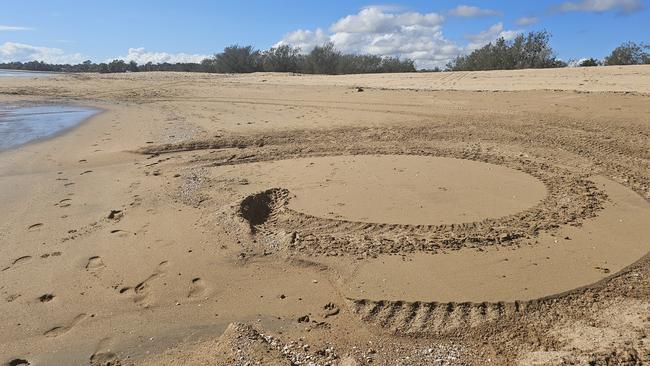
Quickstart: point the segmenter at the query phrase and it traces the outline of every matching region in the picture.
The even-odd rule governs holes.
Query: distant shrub
[[[341,52],[335,48],[332,43],[327,43],[323,45],[315,47],[304,59],[301,65],[301,72],[313,74],[337,74],[340,70],[339,65],[343,56]]]
[[[601,62],[593,58],[588,58],[590,59],[586,59],[581,62],[580,62],[578,66],[583,67],[592,67],[599,66]]]
[[[397,57],[383,57],[375,55],[363,54],[344,54],[340,51],[336,49],[332,43],[327,43],[323,45],[315,47],[310,53],[303,57],[299,64],[298,70],[302,73],[313,74],[352,74],[383,73],[416,72],[414,61],[409,59],[401,59]]]
[[[209,64],[209,71],[221,73],[250,73],[260,71],[262,70],[262,59],[260,51],[256,50],[251,46],[246,46],[232,45],[227,47],[220,53],[216,54]]]
[[[297,72],[301,57],[299,48],[295,48],[288,45],[280,45],[280,46],[272,48],[263,52],[262,57],[262,67],[264,71],[273,72]]]
[[[435,72],[440,72],[444,71],[439,67],[437,66],[432,69],[419,69],[418,72],[432,72],[437,73]]]
[[[125,72],[129,69],[125,61],[123,60],[114,60],[108,63],[108,69],[106,72],[114,73]]]
[[[626,42],[614,49],[610,55],[605,58],[605,65],[627,65],[646,64],[650,64],[650,55],[644,50],[650,48],[650,46],[636,43],[634,42]]]
[[[414,61],[410,59],[400,59],[396,57],[386,57],[382,59],[381,68],[381,72],[393,73],[410,72],[417,72]]]
[[[139,71],[138,64],[134,61],[130,61],[128,65],[128,71],[133,72],[137,72]]]
[[[540,31],[538,32],[531,32],[526,35],[520,34],[511,41],[507,41],[503,38],[496,39],[496,41],[474,51],[468,55],[460,56],[446,66],[449,70],[456,71],[499,70],[521,69],[528,68],[545,68],[564,67],[568,65],[565,62],[557,60],[554,52],[549,43],[551,34],[546,31]]]

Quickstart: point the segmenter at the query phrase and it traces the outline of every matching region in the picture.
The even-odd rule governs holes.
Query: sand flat
[[[290,75],[268,77],[267,82],[283,85],[315,85],[358,86],[377,88],[398,89],[488,91],[562,90],[570,90],[590,92],[630,92],[649,93],[648,81],[650,74],[646,65],[637,66],[619,66],[588,68],[570,68],[535,70],[499,70],[493,71],[392,74],[325,76],[313,76],[305,77]],[[253,78],[243,75],[227,79],[231,82],[255,82]]]

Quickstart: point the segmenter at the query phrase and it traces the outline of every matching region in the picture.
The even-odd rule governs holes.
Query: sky
[[[467,1],[427,0],[392,1],[385,3],[350,0],[343,1],[251,0],[246,1],[170,0],[145,1],[31,0],[27,1],[5,1],[0,7],[0,62],[38,60],[53,63],[77,63],[88,59],[101,63],[117,58],[140,63],[153,62],[198,62],[232,44],[251,45],[262,50],[281,44],[299,46],[305,53],[316,45],[329,41],[342,51],[413,58],[420,69],[443,65],[458,55],[466,54],[500,37],[510,39],[523,32],[546,29],[552,34],[551,43],[559,58],[566,61],[591,57],[602,58],[622,42],[631,41],[650,44],[650,0]]]

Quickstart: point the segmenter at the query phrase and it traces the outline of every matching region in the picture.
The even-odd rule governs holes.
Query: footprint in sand
[[[31,365],[29,361],[25,359],[18,358],[10,360],[7,365],[10,366],[22,366]]]
[[[146,306],[150,304],[146,301],[149,297],[150,293],[151,282],[158,277],[163,274],[165,269],[168,265],[168,261],[164,261],[159,264],[157,269],[148,277],[143,281],[139,283],[133,287],[122,287],[119,291],[120,294],[131,292],[133,293],[133,300],[136,304]]]
[[[62,255],[62,252],[57,251],[55,252],[49,253],[45,253],[40,256],[43,260],[44,259],[51,257],[57,257]]]
[[[111,352],[110,348],[111,338],[106,338],[101,340],[97,346],[95,351],[90,357],[90,366],[100,366],[121,365],[120,361],[116,354]]]
[[[14,301],[20,297],[22,295],[18,294],[13,294],[11,295],[10,295],[5,298],[6,302],[10,303]]]
[[[127,237],[130,235],[137,235],[137,233],[134,233],[129,231],[118,229],[112,229],[114,230],[110,230],[110,234],[112,234],[117,235],[117,236],[122,238]]]
[[[119,365],[121,364],[119,359],[114,353],[110,352],[98,352],[91,355],[90,360],[90,366],[104,366]]]
[[[69,207],[71,204],[71,200],[70,198],[66,198],[59,201],[55,206],[58,206],[62,208],[67,207]]]
[[[105,266],[100,256],[93,256],[89,258],[87,263],[85,267],[86,269],[91,271],[99,269],[104,267]]]
[[[75,326],[84,319],[86,318],[86,314],[83,314],[83,313],[78,315],[71,321],[69,325],[65,326],[57,326],[52,328],[44,333],[44,336],[52,338],[53,337],[57,337],[62,335],[68,332]]]
[[[123,213],[122,210],[111,210],[107,218],[111,220],[118,220],[122,218],[123,217]]]
[[[20,265],[28,261],[33,257],[29,256],[23,256],[14,260],[11,265],[2,269],[2,271],[5,271],[9,269],[18,265]]]
[[[13,261],[12,266],[16,266],[18,265],[26,262],[32,258],[31,256],[23,256],[18,258]]]
[[[43,303],[52,301],[54,299],[55,295],[51,294],[47,293],[49,294],[40,295],[42,296],[38,297],[39,301]]]
[[[206,284],[202,279],[197,277],[191,280],[190,289],[188,294],[188,298],[195,298],[206,294],[208,290],[208,288]]]
[[[26,229],[29,231],[35,230],[38,229],[44,225],[43,223],[36,223],[31,225]]]

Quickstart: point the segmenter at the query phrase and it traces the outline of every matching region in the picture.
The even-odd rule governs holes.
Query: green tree
[[[511,69],[564,67],[567,64],[557,59],[554,52],[550,45],[550,33],[546,31],[538,31],[525,34],[520,34],[510,41],[500,38],[495,41],[475,50],[468,55],[459,56],[447,65],[447,69],[454,71],[465,71]]]
[[[650,46],[636,43],[634,42],[626,42],[614,49],[610,55],[605,58],[605,65],[623,65],[648,64],[650,60],[650,55],[644,50],[650,48]]]
[[[253,48],[252,46],[243,46],[233,45],[225,48],[222,53],[215,55],[212,67],[216,72],[225,73],[250,73],[258,71],[262,71],[262,62],[261,53]]]
[[[108,65],[108,72],[111,73],[122,73],[127,71],[128,67],[126,63],[122,60],[112,60]]]
[[[301,57],[299,48],[295,48],[288,45],[280,45],[280,46],[272,48],[264,52],[262,56],[262,67],[264,71],[273,72],[294,72],[298,71],[298,67]]]
[[[0,63],[0,68],[21,70],[70,72],[96,72],[105,73],[147,71],[220,72],[236,73],[262,71],[281,72],[292,72],[338,74],[391,72],[411,72],[415,71],[414,61],[397,57],[384,57],[366,54],[344,54],[338,50],[330,43],[316,48],[307,55],[301,55],[299,49],[286,45],[279,46],[262,52],[256,50],[251,46],[241,47],[236,45],[228,47],[222,52],[211,58],[204,59],[199,63],[160,63],[154,64],[150,62],[140,65],[133,61],[114,60],[108,63],[96,64],[89,60],[76,65],[62,64],[51,64],[38,61]]]
[[[341,60],[342,53],[334,47],[333,43],[330,42],[323,45],[315,47],[305,58],[302,67],[303,72],[314,74],[336,74],[339,67],[339,63]]]
[[[593,58],[588,58],[590,59],[586,59],[581,62],[580,62],[579,66],[582,67],[590,67],[599,66],[601,62]]]

